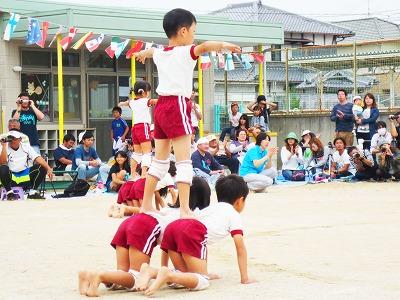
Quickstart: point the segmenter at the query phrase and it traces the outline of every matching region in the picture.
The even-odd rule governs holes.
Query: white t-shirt
[[[392,135],[388,132],[387,131],[385,135],[383,135],[383,136],[378,133],[375,133],[372,138],[371,141],[371,146],[370,151],[372,152],[373,149],[378,149],[381,145],[385,144],[389,144],[391,143],[393,139]]]
[[[242,221],[240,215],[234,208],[231,204],[223,202],[217,202],[219,203],[213,204],[199,212],[198,220],[206,226],[208,239],[207,240],[207,244],[212,244],[224,238],[229,235],[242,234],[243,236],[243,232]]]
[[[132,99],[129,101],[129,105],[133,112],[134,118],[134,124],[146,123],[150,124],[151,122],[151,118],[149,104],[149,99],[147,98],[141,98],[137,99]]]
[[[231,122],[232,126],[232,127],[236,127],[239,126],[239,120],[242,114],[243,113],[238,112],[233,116],[232,112],[230,110],[229,115],[229,121]]]
[[[14,150],[8,146],[7,149],[7,160],[10,171],[15,173],[20,172],[28,168],[29,167],[31,167],[35,159],[40,156],[40,155],[36,153],[34,149],[29,145],[22,143],[21,143],[19,148],[16,150]],[[0,153],[2,150],[2,145],[0,145]]]
[[[157,90],[158,95],[165,96],[169,96],[173,95],[178,96],[183,96],[187,98],[190,98],[193,88],[193,71],[197,62],[198,57],[195,56],[194,51],[195,45],[190,45],[186,46],[168,47],[162,49],[154,49],[153,60],[157,67],[159,83],[156,92]]]
[[[173,179],[171,175],[168,173],[159,181],[158,182],[156,188],[157,191],[163,188],[168,187],[174,187],[175,184]]]
[[[290,151],[284,146],[283,146],[281,150],[282,170],[298,170],[300,165],[304,164],[303,155],[301,147],[297,146],[298,148],[299,155],[297,156],[296,154],[292,155]]]
[[[333,160],[336,164],[337,165],[337,169],[340,169],[344,167],[344,165],[349,164],[349,168],[348,171],[354,175],[355,174],[355,170],[350,162],[350,157],[347,152],[345,149],[341,156],[339,153],[339,151],[335,151],[333,154]]]
[[[191,122],[193,127],[198,127],[199,123],[199,121],[196,115],[195,110],[195,109],[200,110],[200,106],[198,104],[194,103],[193,104],[191,112]]]

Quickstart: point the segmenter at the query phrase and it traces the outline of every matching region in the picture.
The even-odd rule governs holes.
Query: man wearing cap
[[[207,181],[212,186],[220,176],[224,173],[223,168],[214,158],[208,151],[209,149],[209,140],[205,137],[198,139],[197,146],[197,150],[192,154],[191,158],[193,166],[193,171],[195,176],[201,177]]]
[[[207,137],[209,141],[209,152],[215,159],[218,163],[222,165],[227,166],[232,174],[238,174],[239,170],[240,164],[239,160],[235,157],[232,157],[230,152],[227,146],[227,141],[222,142],[217,140],[216,136],[215,135],[211,135]]]
[[[0,180],[7,192],[7,200],[15,200],[19,198],[14,194],[11,188],[13,186],[22,186],[31,189],[28,196],[29,199],[44,199],[38,191],[38,188],[45,178],[46,172],[51,180],[53,176],[52,169],[40,155],[36,153],[32,147],[26,144],[21,143],[22,135],[20,132],[14,130],[7,133],[7,139],[1,140],[0,151]]]
[[[10,119],[8,122],[8,131],[12,131],[13,130],[21,132],[20,129],[20,123],[18,119]],[[21,133],[22,137],[22,138],[21,142],[25,144],[30,145],[29,138],[25,134]],[[7,138],[7,134],[9,133],[5,133],[0,135],[0,139],[2,139]]]
[[[340,89],[337,91],[337,95],[339,103],[334,106],[331,112],[330,119],[336,123],[335,136],[340,137],[344,139],[348,147],[352,146],[354,141],[353,128],[354,130],[354,122],[355,118],[352,110],[353,108],[353,104],[347,102],[347,93],[344,89]]]
[[[222,130],[220,137],[220,141],[224,141],[226,134],[229,133],[231,139],[233,140],[235,136],[235,128],[239,126],[239,120],[242,114],[239,111],[239,107],[237,102],[233,102],[231,105],[231,111],[227,114],[229,114],[229,121],[232,125],[223,129]]]

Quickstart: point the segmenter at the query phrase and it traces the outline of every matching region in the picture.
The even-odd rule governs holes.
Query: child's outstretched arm
[[[135,59],[143,64],[144,64],[146,59],[149,58],[153,58],[154,48],[148,48],[150,49],[143,50],[135,54]]]
[[[214,51],[218,52],[224,50],[228,50],[234,53],[239,53],[241,52],[241,48],[237,45],[231,43],[223,42],[211,41],[207,41],[197,46],[194,49],[194,53],[197,57],[204,53]]]
[[[244,284],[248,284],[256,282],[255,280],[249,279],[248,275],[247,264],[247,251],[244,242],[242,234],[234,234],[233,237],[236,249],[237,255],[238,264],[240,272],[241,278],[241,283]]]

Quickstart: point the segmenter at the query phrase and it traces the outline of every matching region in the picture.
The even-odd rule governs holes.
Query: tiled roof
[[[296,14],[264,5],[263,5],[261,1],[253,1],[255,2],[250,2],[238,4],[232,4],[222,9],[209,13],[213,15],[226,17],[232,20],[251,22],[251,21],[258,22],[275,23],[282,24],[285,32],[310,33],[330,34],[340,36],[349,36],[354,35],[352,31],[343,27],[336,25],[309,18]]]
[[[355,33],[355,36],[346,38],[345,42],[354,41],[368,41],[384,39],[400,39],[400,25],[393,23],[374,17],[375,18],[368,18],[353,20],[342,21],[333,23],[343,27],[347,28]]]
[[[236,69],[231,71],[227,71],[227,77],[228,81],[241,82],[251,82],[255,81],[256,77],[255,67],[253,65],[252,68],[245,70],[247,69]],[[220,69],[216,69],[218,70],[214,70],[214,79],[217,81],[224,81],[224,70]]]

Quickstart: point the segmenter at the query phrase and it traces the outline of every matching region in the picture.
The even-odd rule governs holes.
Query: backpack
[[[73,182],[65,189],[63,194],[59,194],[53,197],[55,198],[59,198],[78,197],[85,196],[87,193],[90,187],[88,183],[84,180],[82,179],[78,179]]]

